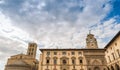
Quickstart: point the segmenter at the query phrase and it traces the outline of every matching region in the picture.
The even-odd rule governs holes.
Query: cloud
[[[94,2],[91,0],[43,0],[15,0],[3,0],[3,4],[0,0],[0,40],[1,44],[0,47],[1,51],[0,54],[1,56],[6,58],[6,59],[10,56],[16,53],[20,53],[21,49],[25,54],[27,43],[31,41],[37,42],[39,48],[57,48],[55,47],[62,48],[85,48],[86,44],[85,40],[89,30],[91,29],[93,34],[94,34],[97,39],[100,48],[103,48],[114,35],[115,34],[119,31],[120,27],[120,23],[118,21],[118,17],[120,16],[115,16],[107,20],[104,20],[106,16],[110,13],[111,9],[113,8],[109,0],[98,0]],[[37,50],[37,54],[39,53]],[[4,52],[9,51],[6,53]],[[12,47],[13,49],[10,48]]]
[[[84,27],[88,28],[86,30],[86,34],[89,29],[91,29],[90,27],[99,23],[106,15],[110,10],[111,9],[111,5],[105,0],[99,0],[94,3],[95,2],[91,2],[91,0],[85,0],[87,1],[81,0],[74,0],[76,1],[70,0],[71,1],[64,0],[58,1],[60,0],[49,0],[51,1],[44,0],[38,1],[34,0],[30,1],[27,0],[22,3],[18,4],[20,8],[14,8],[19,10],[16,11],[20,13],[11,13],[13,12],[9,10],[10,12],[6,14],[11,17],[9,18],[14,21],[13,22],[12,25],[13,25],[20,28],[21,29],[25,30],[30,36],[31,37],[35,40],[36,40],[40,43],[47,47],[52,44],[52,46],[55,42],[56,45],[60,45],[57,43],[62,41],[62,46],[66,46],[69,44],[69,46],[73,47],[71,43],[72,42],[78,43],[79,40],[77,39],[75,39],[71,41],[72,34],[74,33],[81,32],[80,34],[83,32],[81,31],[85,28]],[[77,37],[80,38],[80,36]],[[103,7],[104,4],[104,9]],[[84,38],[83,40],[85,40]],[[67,45],[65,45],[66,43]]]
[[[8,2],[4,5],[7,7],[0,7],[4,9],[3,11],[9,11],[9,13],[7,12],[3,13],[7,15],[12,22],[10,25],[10,26],[15,26],[11,28],[13,30],[8,29],[8,31],[6,30],[2,30],[5,32],[9,32],[12,31],[12,34],[10,34],[13,38],[14,39],[21,41],[22,42],[28,41],[27,42],[31,40],[35,41],[44,47],[55,47],[57,46],[62,47],[66,46],[71,47],[85,47],[85,39],[89,29],[94,29],[94,26],[98,25],[100,25],[96,27],[103,27],[103,25],[101,25],[101,21],[107,14],[111,10],[111,6],[109,2],[105,0],[98,0],[95,2],[90,1],[92,0],[85,0],[87,1],[81,0],[74,0],[76,1],[70,0],[71,1],[64,0],[58,1],[60,0],[49,0],[51,1],[44,0],[38,1],[34,0],[30,1],[26,0],[27,1],[22,1],[18,2],[18,7],[13,7],[15,8],[10,7],[14,10],[5,9],[10,5],[11,5],[11,2]],[[15,3],[12,3],[12,5],[15,5]],[[100,29],[101,33],[103,32]],[[103,39],[105,37],[104,35]],[[106,25],[107,21],[105,24]],[[15,13],[13,12],[17,12]],[[26,36],[23,36],[24,35]]]
[[[0,4],[4,4],[4,0],[0,0]]]
[[[0,44],[1,42],[0,47],[0,59],[1,60],[0,63],[1,66],[2,65],[2,67],[0,66],[1,69],[2,70],[3,70],[4,66],[3,65],[5,65],[6,62],[8,57],[11,57],[9,56],[14,55],[20,53],[25,53],[26,50],[24,50],[28,47],[26,47],[26,43],[29,43],[27,41],[29,40],[30,42],[30,39],[27,33],[23,31],[23,30],[16,27],[11,24],[13,22],[9,19],[10,18],[4,15],[4,14],[0,12]],[[1,63],[5,63],[3,64],[1,64]]]
[[[116,17],[114,17],[110,19],[101,24],[99,24],[92,28],[93,32],[94,35],[95,33],[97,40],[98,38],[98,43],[99,47],[104,48],[107,43],[112,39],[119,30],[120,28],[120,23],[117,22]]]

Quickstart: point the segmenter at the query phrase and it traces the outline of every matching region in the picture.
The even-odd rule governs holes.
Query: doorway
[[[100,68],[99,67],[95,67],[94,70],[100,70]]]
[[[115,65],[116,70],[120,70],[119,66],[120,65],[116,64]]]

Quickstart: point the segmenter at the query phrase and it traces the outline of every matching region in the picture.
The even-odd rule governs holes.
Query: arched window
[[[63,60],[63,64],[66,64],[67,63],[66,60]]]
[[[50,62],[50,57],[46,57],[46,64],[49,64]]]
[[[75,60],[73,58],[72,60],[72,64],[75,64]]]
[[[79,59],[79,64],[82,64],[83,62],[83,58],[81,57],[77,58]]]
[[[49,59],[47,59],[46,63],[49,64]]]
[[[76,59],[77,58],[73,57],[71,59],[73,65],[76,64]]]
[[[80,64],[84,63],[83,62],[82,59],[79,60]]]

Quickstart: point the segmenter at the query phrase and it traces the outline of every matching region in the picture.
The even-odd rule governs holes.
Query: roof
[[[105,47],[105,48],[109,48],[108,47],[116,38],[118,38],[119,35],[120,37],[120,30],[113,38]]]
[[[81,51],[86,50],[104,50],[104,48],[63,48],[59,49],[55,48],[42,48],[44,49],[39,49],[41,52],[45,50],[53,51],[56,50],[56,51],[61,50],[59,51],[68,50],[83,50]]]
[[[20,54],[19,54],[11,56],[12,57],[20,56],[24,56],[26,55],[22,53]]]
[[[30,65],[25,62],[26,61],[20,60],[16,60],[16,61],[10,64],[7,65],[21,65],[25,66],[26,65]]]

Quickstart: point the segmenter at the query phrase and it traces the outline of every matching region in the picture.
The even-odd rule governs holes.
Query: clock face
[[[90,42],[93,42],[92,38],[91,40],[90,38]]]
[[[94,42],[92,40],[89,42]]]

